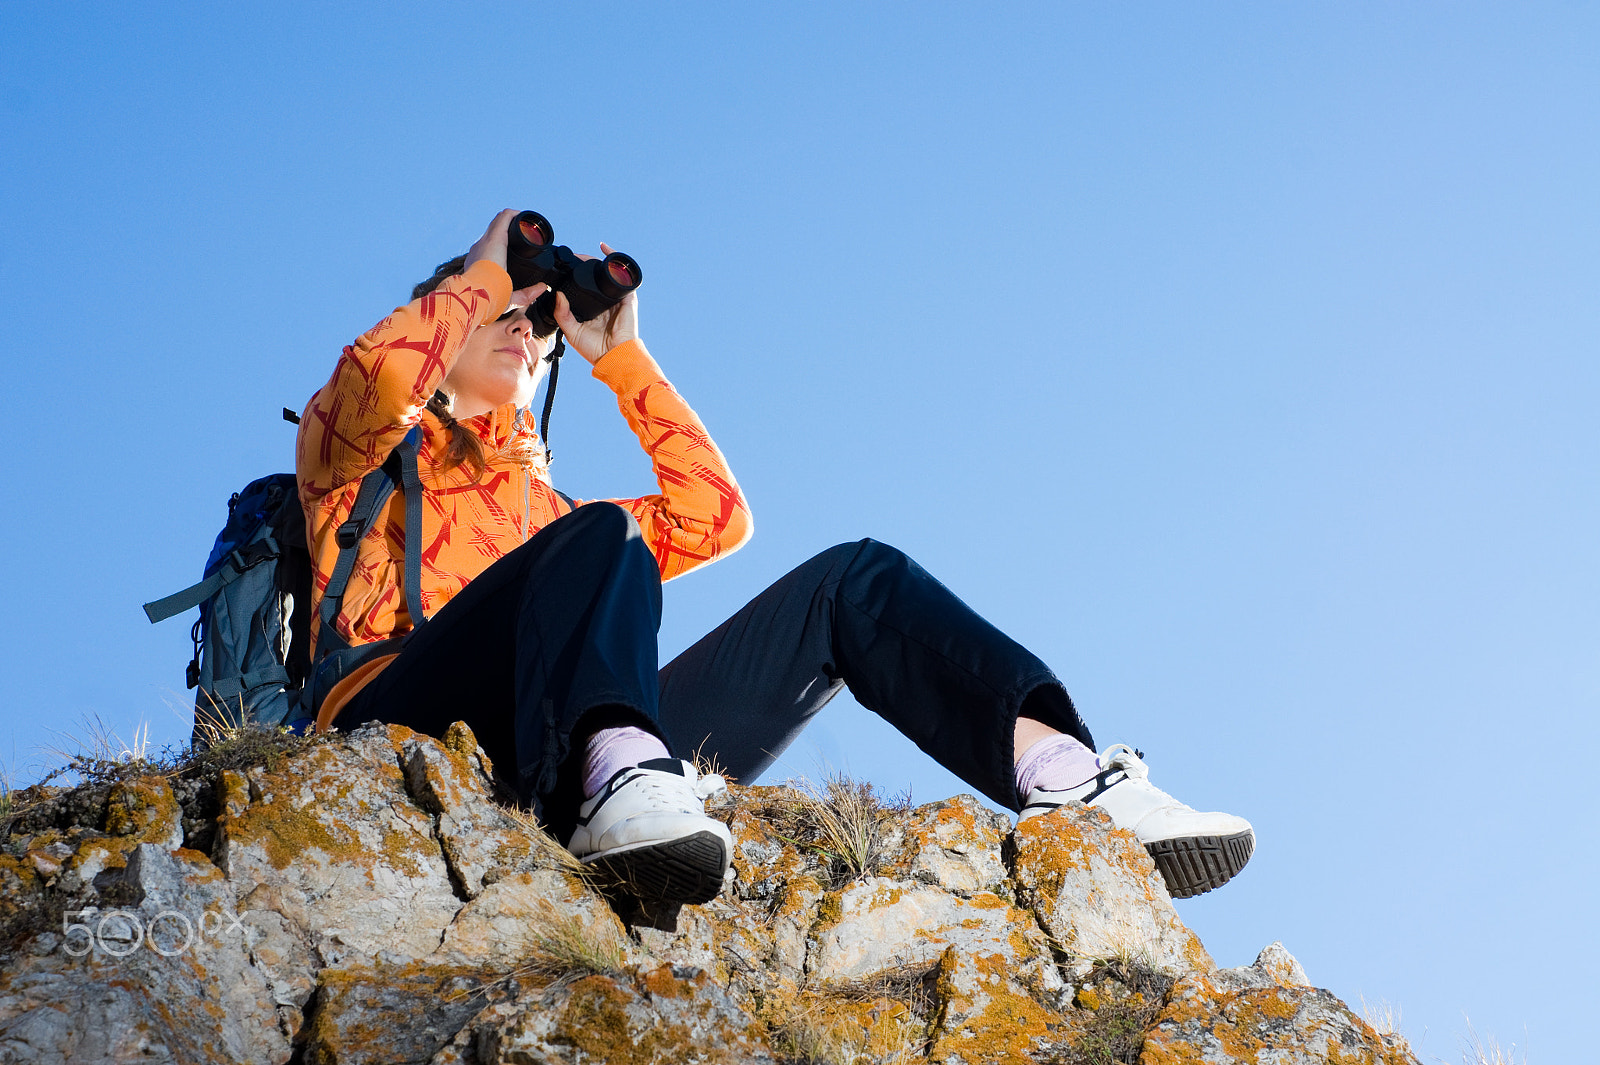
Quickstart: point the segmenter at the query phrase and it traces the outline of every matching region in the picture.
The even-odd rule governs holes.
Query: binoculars
[[[583,259],[566,246],[555,245],[551,223],[534,211],[524,211],[515,216],[509,225],[506,262],[514,290],[543,282],[550,286],[528,309],[527,317],[541,337],[558,328],[554,316],[556,292],[564,293],[577,321],[590,321],[613,307],[638,286],[643,276],[635,259],[616,251],[600,259]]]

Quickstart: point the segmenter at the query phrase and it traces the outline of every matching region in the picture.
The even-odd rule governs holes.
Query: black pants
[[[1020,712],[1094,745],[1062,684],[1040,660],[987,622],[900,551],[871,540],[839,545],[802,564],[658,672],[656,640],[661,611],[660,572],[632,517],[615,505],[595,502],[562,517],[478,576],[407,641],[400,656],[339,714],[340,728],[376,718],[439,736],[455,719],[469,723],[485,750],[561,839],[569,831],[579,796],[573,740],[610,724],[633,723],[658,731],[679,754],[699,749],[744,782],[752,780],[773,762],[819,710],[844,686],[946,768],[1002,806],[1018,808],[1013,779],[1012,732]]]

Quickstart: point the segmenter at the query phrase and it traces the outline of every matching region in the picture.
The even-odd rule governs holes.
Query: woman
[[[716,896],[732,853],[728,830],[703,812],[702,797],[721,780],[700,777],[668,748],[698,749],[746,781],[760,774],[843,685],[966,782],[1026,818],[1074,800],[1097,804],[1146,843],[1176,896],[1209,890],[1237,874],[1253,849],[1253,831],[1240,817],[1195,812],[1150,785],[1136,751],[1117,744],[1100,757],[1063,686],[1041,661],[982,619],[902,553],[870,540],[833,548],[804,563],[664,668],[656,668],[661,583],[738,548],[752,532],[748,506],[720,452],[640,342],[634,293],[601,319],[578,323],[558,295],[555,316],[566,341],[616,394],[622,414],[651,458],[661,492],[648,497],[571,504],[551,488],[542,446],[526,415],[553,344],[526,316],[543,284],[513,292],[504,266],[510,210],[501,212],[465,256],[444,264],[399,308],[347,349],[302,416],[296,470],[316,572],[313,616],[339,555],[338,531],[350,517],[362,480],[420,425],[421,566],[414,590],[405,581],[405,501],[397,494],[360,542],[330,638],[355,646],[398,641],[337,683],[321,700],[318,728],[379,719],[435,734],[464,719],[497,764],[514,768],[513,787],[575,854],[658,900],[700,902]]]

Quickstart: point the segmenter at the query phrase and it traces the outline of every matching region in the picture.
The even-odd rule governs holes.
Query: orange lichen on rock
[[[1008,959],[998,955],[962,956],[952,947],[941,957],[935,978],[935,996],[938,1012],[934,1027],[936,1033],[928,1059],[941,1065],[1032,1065],[1032,1052],[1060,1026],[1060,1018],[1013,984]]]
[[[1307,987],[1267,986],[1228,992],[1202,976],[1191,976],[1180,982],[1146,1038],[1140,1065],[1181,1065],[1222,1060],[1253,1065],[1259,1061],[1299,1060],[1336,1062],[1342,1065],[1416,1065],[1416,1059],[1401,1045],[1385,1040],[1329,992]]]
[[[141,842],[166,842],[176,829],[178,838],[172,845],[181,841],[181,810],[171,787],[164,778],[152,776],[122,781],[113,786],[107,803],[104,829],[111,836],[138,836]]]
[[[843,919],[843,892],[835,891],[825,893],[817,909],[816,919],[811,931],[814,936],[837,925]]]
[[[824,1062],[845,1061],[891,1065],[923,1059],[929,1022],[908,1001],[885,994],[871,995],[852,990],[810,989],[790,999],[770,1003],[765,1015],[769,1025],[771,1044],[786,1060]]]
[[[1072,956],[1090,961],[1117,958],[1137,961],[1171,973],[1212,970],[1215,964],[1193,933],[1179,919],[1150,856],[1130,831],[1115,828],[1102,810],[1070,804],[1054,812],[1019,823],[1014,838],[1013,868],[1019,902],[1029,906],[1060,949]]]
[[[763,1050],[759,1036],[746,1025],[741,1028],[735,1018],[714,1013],[702,1000],[708,982],[701,973],[698,979],[675,976],[669,966],[641,976],[640,987],[607,976],[591,976],[575,982],[542,1043],[573,1048],[579,1061],[605,1062],[609,1065],[663,1065],[692,1062],[708,1065],[732,1065],[749,1060],[755,1051]],[[546,1060],[523,1051],[524,1057],[508,1056],[507,1060]],[[666,1000],[660,1009],[652,1009],[652,1000]]]
[[[231,840],[259,843],[274,868],[284,870],[308,849],[315,848],[332,858],[355,859],[367,856],[356,833],[346,826],[328,823],[286,795],[248,805],[236,815],[227,818],[226,830]]]
[[[274,869],[283,870],[304,859],[308,850],[320,851],[327,859],[361,868],[370,876],[379,862],[410,878],[422,875],[428,863],[440,856],[436,843],[420,827],[402,828],[406,811],[425,823],[425,815],[407,802],[401,808],[393,800],[404,793],[404,780],[396,762],[359,759],[362,767],[376,774],[387,787],[373,788],[371,779],[354,772],[352,753],[331,742],[314,747],[275,772],[253,770],[249,779],[249,802],[240,807],[236,780],[228,789],[222,827],[229,841],[260,846]],[[399,750],[398,734],[413,735],[410,730],[390,726],[389,744]],[[358,829],[365,824],[376,832],[370,845]]]
[[[306,1029],[304,1060],[308,1065],[337,1065],[342,1062],[392,1060],[399,1050],[420,1051],[429,1057],[443,1039],[429,1031],[441,1023],[458,1025],[479,1009],[482,1000],[474,1000],[496,975],[471,966],[415,962],[388,966],[358,966],[320,971],[316,1005]]]

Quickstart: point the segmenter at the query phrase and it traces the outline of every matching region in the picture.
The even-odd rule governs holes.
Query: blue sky
[[[643,263],[646,342],[726,452],[756,511],[756,539],[735,557],[669,586],[662,646],[671,655],[817,549],[866,535],[897,544],[1056,668],[1100,739],[1142,746],[1156,782],[1195,805],[1249,816],[1261,845],[1237,882],[1179,908],[1224,966],[1278,938],[1341,997],[1395,1002],[1424,1059],[1455,1059],[1462,1017],[1546,1061],[1576,1060],[1594,954],[1600,680],[1594,411],[1600,398],[1600,11],[1569,4],[892,5],[207,5],[22,7],[0,12],[0,337],[11,386],[0,564],[10,608],[0,622],[0,763],[24,784],[49,760],[36,749],[94,713],[127,737],[143,719],[157,745],[185,737],[187,622],[148,626],[138,605],[194,580],[235,488],[293,461],[280,407],[301,407],[347,344],[505,206],[540,209],[574,247],[609,241]],[[552,427],[556,485],[579,497],[649,492],[649,470],[603,386],[573,371],[563,384]],[[785,759],[794,774],[828,763],[924,801],[967,789],[843,697]]]

